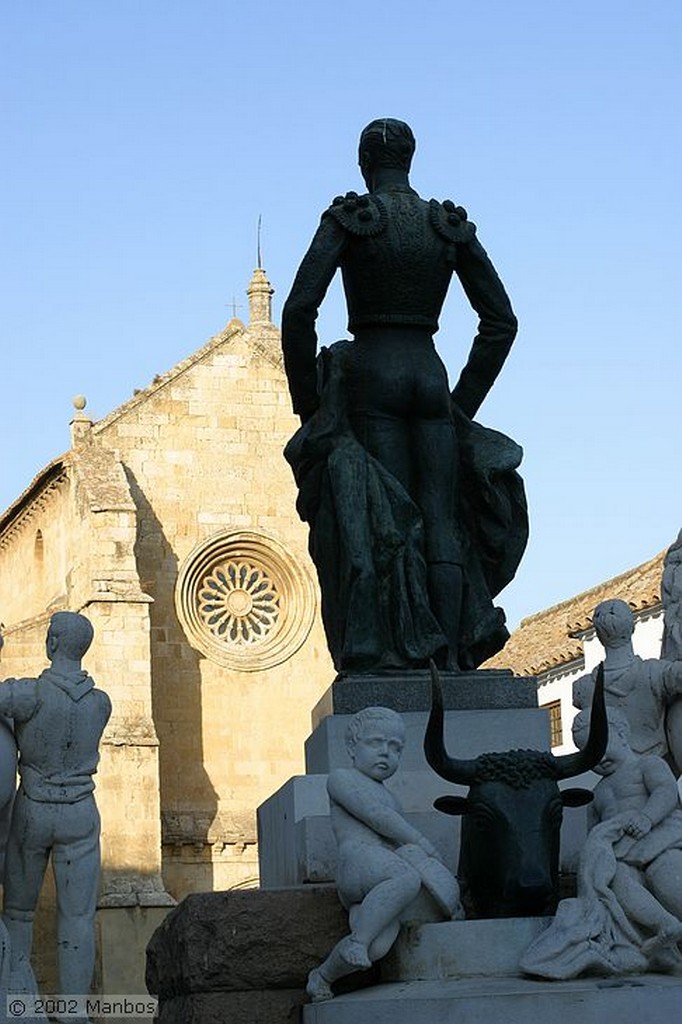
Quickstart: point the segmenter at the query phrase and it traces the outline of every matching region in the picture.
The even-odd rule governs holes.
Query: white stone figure
[[[17,748],[10,722],[0,716],[0,879],[4,874],[5,851],[9,832],[9,827],[12,807],[16,786]],[[10,947],[9,935],[4,924],[0,919],[0,1022],[6,1022],[5,1010],[7,997],[9,991]]]
[[[95,773],[99,758],[98,745],[111,712],[111,702],[81,667],[81,660],[90,646],[94,629],[83,615],[62,611],[52,616],[46,638],[46,652],[51,664],[38,678],[10,679],[0,685],[0,713],[12,717],[19,751],[20,784],[13,807],[6,859],[3,919],[9,932],[11,945],[10,991],[36,993],[36,983],[30,962],[34,913],[50,855],[56,885],[59,982],[61,994],[89,994],[95,959],[94,922],[100,875],[100,820],[93,794]]]
[[[436,848],[405,819],[397,799],[383,784],[397,770],[405,740],[405,728],[400,714],[385,708],[368,707],[354,715],[348,726],[346,741],[353,768],[332,770],[328,778],[331,820],[338,847],[336,882],[341,902],[348,909],[351,933],[337,944],[320,967],[310,972],[306,991],[314,1002],[333,997],[331,986],[335,980],[358,970],[369,968],[373,962],[386,954],[398,936],[402,914],[424,886],[432,895],[446,918],[463,918],[456,879],[444,865]]]
[[[554,979],[568,979],[587,972],[617,974],[682,968],[682,957],[677,944],[682,941],[682,809],[674,776],[665,761],[654,755],[638,756],[629,745],[630,729],[624,713],[616,708],[608,708],[609,738],[604,758],[594,770],[604,777],[596,786],[590,812],[594,823],[581,854],[577,882],[578,898],[561,901],[553,924],[536,940],[522,958],[521,968],[528,973]],[[579,747],[586,741],[589,722],[587,712],[580,712],[574,723],[574,740]]]
[[[16,789],[17,747],[12,727],[11,720],[0,716],[0,879],[4,874],[4,868],[6,847],[9,831],[12,806]]]
[[[625,714],[631,729],[631,746],[636,753],[643,755],[653,754],[667,759],[679,776],[682,766],[674,762],[666,732],[666,711],[682,696],[682,660],[668,661],[653,659],[643,659],[634,654],[632,643],[634,620],[630,607],[622,600],[607,600],[598,605],[593,614],[593,622],[597,636],[605,649],[604,672],[604,693],[607,706],[619,707]],[[573,684],[573,702],[580,710],[590,708],[597,668],[589,675],[583,676]]]
[[[664,628],[661,653],[661,658],[665,660],[682,660],[682,529],[666,553],[661,582],[661,598],[664,611]]]
[[[662,659],[668,661],[682,661],[682,529],[675,541],[668,550],[665,557],[661,585],[661,596],[664,613],[664,627],[661,654]],[[670,703],[666,716],[666,732],[669,747],[674,763],[682,774],[682,698]]]

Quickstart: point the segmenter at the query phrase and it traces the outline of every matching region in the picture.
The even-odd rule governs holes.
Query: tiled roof
[[[610,598],[619,598],[627,602],[636,613],[654,607],[660,603],[660,585],[666,549],[647,562],[623,573],[580,594],[522,620],[518,629],[513,633],[504,649],[485,664],[483,668],[511,668],[517,675],[535,675],[570,662],[582,656],[582,644],[576,635],[589,628],[594,608],[601,602]]]

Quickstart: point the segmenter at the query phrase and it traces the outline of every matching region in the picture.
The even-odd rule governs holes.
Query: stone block
[[[481,753],[520,748],[548,749],[550,740],[548,716],[544,710],[535,707],[481,710],[449,711],[445,713],[445,734],[447,748],[454,757],[474,757]],[[345,744],[345,733],[351,716],[337,714],[325,718],[319,723],[305,744],[306,770],[310,773],[327,773],[336,767],[349,767],[350,763]],[[406,740],[402,755],[398,777],[414,770],[435,774],[426,762],[423,750],[424,737],[428,719],[428,712],[404,712],[402,716],[406,726]]]
[[[272,856],[268,857],[268,873],[263,876],[263,862],[261,854],[261,885],[266,889],[283,885],[297,885],[311,883],[334,882],[336,868],[336,845],[329,817],[307,817],[296,824],[296,858],[294,867],[281,860],[275,860]],[[460,819],[429,811],[418,813],[405,813],[406,820],[430,840],[442,855],[444,861],[451,871],[456,872],[460,832]]]
[[[333,946],[348,930],[347,916],[340,904],[333,886],[311,886],[298,889],[250,890],[192,894],[168,915],[152,937],[147,948],[146,982],[149,991],[164,1000],[200,993],[239,992],[272,989],[303,989],[310,970],[321,962]]]
[[[314,883],[333,883],[335,878],[337,847],[329,816],[306,817],[297,823],[295,839],[296,858],[294,868],[281,862],[273,863],[273,857],[269,858],[269,875],[260,880],[264,889],[284,884],[291,885]],[[279,880],[286,878],[286,883]]]
[[[429,711],[431,702],[431,678],[428,669],[405,672],[391,672],[344,675],[337,677],[314,708],[312,714],[313,729],[329,714],[352,714],[369,705],[389,707],[399,712]],[[537,682],[535,678],[514,676],[510,670],[479,670],[461,673],[445,672],[441,674],[445,710],[477,710],[507,708],[537,708]]]
[[[299,884],[299,874],[296,824],[307,817],[329,816],[329,804],[326,788],[326,777],[322,775],[296,776],[291,779],[266,801],[259,806],[257,814],[260,873],[261,885],[267,888]]]
[[[528,947],[550,923],[551,918],[530,917],[461,921],[405,925],[394,945],[381,965],[381,981],[403,981],[432,980],[460,977],[491,977],[518,976],[521,957]]]
[[[299,885],[311,882],[333,881],[336,862],[336,846],[331,827],[325,775],[295,776],[258,808],[258,843],[261,887],[268,889]],[[407,820],[431,840],[441,852],[449,868],[455,869],[460,830],[460,819],[430,809],[432,799],[446,793],[463,791],[444,782],[434,772],[400,772],[386,783],[402,803]]]
[[[178,996],[161,1002],[159,1006],[158,1024],[292,1024],[299,1024],[302,1006],[307,998],[303,988],[289,990],[217,992]]]

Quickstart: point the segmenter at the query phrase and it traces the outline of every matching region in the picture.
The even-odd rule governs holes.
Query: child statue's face
[[[350,752],[355,768],[375,781],[382,781],[392,776],[398,768],[405,738],[388,724],[380,721],[370,722],[365,725]]]

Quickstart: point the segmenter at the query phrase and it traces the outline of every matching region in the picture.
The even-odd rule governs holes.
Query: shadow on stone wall
[[[160,795],[162,829],[164,881],[172,895],[181,898],[185,892],[174,892],[171,878],[166,879],[166,844],[200,846],[208,843],[209,831],[218,810],[217,794],[204,768],[200,655],[189,646],[175,611],[174,592],[178,574],[178,560],[150,503],[130,469],[125,467],[131,495],[138,509],[138,521],[135,553],[142,590],[154,599],[150,607],[152,713],[159,744]],[[203,865],[200,884],[202,889],[213,889],[213,873],[210,862]]]

